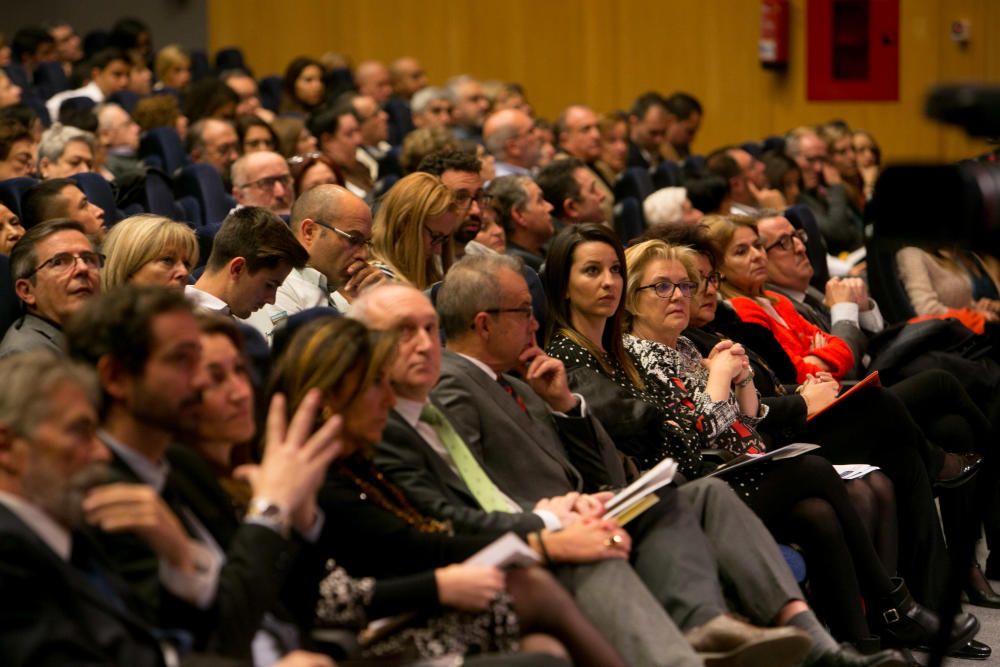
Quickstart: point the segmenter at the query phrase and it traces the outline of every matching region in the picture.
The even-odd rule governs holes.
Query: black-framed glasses
[[[40,264],[27,274],[24,278],[30,278],[43,269],[47,267],[58,273],[66,273],[75,268],[78,261],[82,261],[87,269],[98,270],[103,266],[105,260],[105,256],[95,252],[87,251],[77,253],[72,253],[66,252],[58,253]]]
[[[481,191],[474,193],[470,193],[463,190],[454,194],[453,203],[459,210],[471,208],[473,200],[482,208],[492,205],[493,200],[493,196]]]
[[[433,230],[425,225],[424,229],[430,237],[431,245],[434,246],[438,246],[442,245],[450,238],[451,234],[444,234]]]
[[[806,231],[799,229],[790,234],[783,234],[773,243],[764,248],[766,253],[779,246],[782,250],[789,251],[794,250],[794,239],[798,239],[805,246],[808,240],[808,235]]]
[[[705,276],[703,276],[700,282],[703,289],[707,289],[708,285],[714,286],[717,290],[720,286],[723,279],[721,272],[715,271]]]
[[[353,232],[347,232],[325,222],[314,218],[313,222],[319,226],[334,232],[346,240],[351,247],[358,248],[362,246],[366,246],[371,249],[372,244],[370,239],[365,237],[359,233]]]
[[[273,191],[277,184],[281,184],[287,191],[291,186],[293,181],[290,174],[283,174],[285,175],[274,176],[261,178],[238,187],[242,188],[257,188],[268,191]]]
[[[668,280],[663,280],[652,284],[638,287],[637,290],[653,289],[657,297],[665,299],[670,299],[676,291],[674,290],[679,290],[683,298],[690,298],[698,287],[697,283],[690,281],[682,281],[675,283]]]

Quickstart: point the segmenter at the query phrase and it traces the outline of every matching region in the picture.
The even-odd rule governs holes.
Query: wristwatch
[[[254,497],[250,501],[244,518],[246,522],[262,525],[275,531],[284,537],[288,536],[290,529],[290,522],[288,513],[283,507],[267,498],[259,497]]]
[[[752,367],[748,368],[748,372],[749,371],[746,377],[742,380],[736,383],[735,384],[737,388],[741,388],[745,387],[752,382],[755,375],[754,371]]]

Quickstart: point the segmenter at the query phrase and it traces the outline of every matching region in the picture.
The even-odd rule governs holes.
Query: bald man
[[[427,86],[428,82],[425,71],[417,59],[409,56],[404,56],[390,64],[389,70],[392,86],[395,94],[408,102],[415,93]]]
[[[389,71],[384,64],[378,61],[371,60],[361,62],[357,67],[355,73],[355,82],[359,93],[374,98],[380,107],[384,105],[389,99],[392,94],[392,85]]]
[[[242,206],[260,206],[268,209],[277,215],[289,215],[295,198],[293,182],[287,162],[281,155],[268,151],[262,151],[247,154],[235,161],[231,169],[233,186],[232,193],[237,203]]]
[[[497,177],[509,175],[523,175],[530,176],[538,164],[541,154],[541,137],[535,129],[533,120],[526,112],[516,109],[504,109],[488,117],[483,130],[484,143],[488,151],[496,157],[495,168]]]
[[[275,329],[281,326],[287,318],[309,308],[328,307],[346,314],[352,301],[364,290],[385,280],[385,274],[368,264],[372,225],[371,211],[362,199],[340,186],[324,184],[314,187],[301,195],[292,209],[290,224],[296,238],[309,254],[307,265],[301,269],[293,269],[279,288],[273,305],[265,305],[245,321],[262,333],[270,343]]]
[[[614,195],[609,185],[601,178],[599,173],[594,167],[594,162],[599,158],[601,150],[601,141],[597,114],[588,107],[581,105],[573,105],[564,109],[557,122],[558,143],[561,151],[555,158],[568,156],[576,158],[585,164],[597,180],[597,185],[603,195],[602,208],[606,225],[614,220]]]

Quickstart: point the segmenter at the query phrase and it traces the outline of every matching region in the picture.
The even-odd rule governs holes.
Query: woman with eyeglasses
[[[678,460],[682,474],[691,478],[703,475],[701,448],[707,445],[708,418],[698,412],[696,398],[681,378],[658,376],[630,353],[622,336],[626,299],[622,298],[627,284],[633,285],[631,304],[647,298],[661,299],[655,292],[680,294],[685,313],[676,304],[647,309],[641,324],[670,331],[686,325],[688,302],[683,293],[694,294],[694,272],[667,254],[663,264],[652,262],[638,271],[637,280],[629,281],[624,250],[614,233],[601,225],[587,224],[570,226],[552,241],[543,278],[550,316],[547,334],[547,353],[564,361],[572,388],[584,396],[588,405],[625,455],[632,456],[643,470],[670,456]],[[863,594],[873,621],[877,621],[883,637],[903,646],[915,646],[930,639],[939,625],[936,616],[913,600],[901,579],[892,578],[879,557],[838,475],[826,460],[806,454],[793,459],[760,463],[725,478],[779,539],[803,547],[811,572],[823,573],[811,580],[815,593],[822,598],[834,635],[843,640],[862,643],[872,634],[859,601]],[[755,396],[748,396],[752,379],[738,350],[731,346],[717,350],[710,358],[716,377],[705,382],[706,392],[728,391],[736,378],[744,384],[736,401],[742,417],[760,418]],[[960,647],[976,632],[975,621],[965,618],[951,638]],[[751,443],[742,439],[742,451],[762,448],[762,442]],[[899,611],[891,623],[880,615],[887,608]],[[742,421],[738,428],[750,431]]]
[[[453,261],[454,254],[451,238],[460,220],[459,213],[449,189],[436,177],[426,173],[413,173],[398,181],[379,203],[373,226],[373,252],[376,265],[392,279],[411,284],[419,289],[424,289],[441,280]]]

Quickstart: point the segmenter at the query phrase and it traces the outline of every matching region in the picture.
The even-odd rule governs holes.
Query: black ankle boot
[[[891,579],[893,590],[880,601],[874,611],[878,616],[874,621],[880,629],[883,643],[888,646],[898,646],[911,648],[932,644],[940,626],[938,616],[919,604],[913,599],[901,578]],[[975,617],[962,612],[957,616],[949,638],[947,651],[950,652],[964,645],[975,636],[979,629],[979,624]]]

